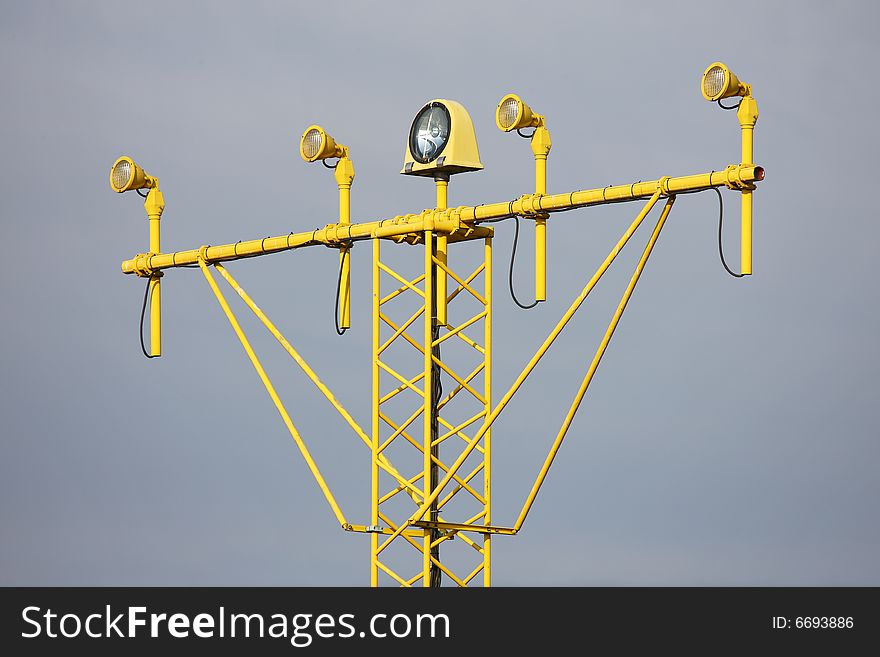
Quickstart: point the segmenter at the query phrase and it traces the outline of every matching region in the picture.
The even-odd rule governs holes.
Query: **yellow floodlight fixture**
[[[544,124],[544,117],[536,113],[515,94],[510,93],[504,96],[499,103],[496,110],[496,124],[499,129],[505,132],[531,127],[538,127]]]
[[[740,81],[734,73],[724,64],[720,62],[715,62],[706,68],[702,76],[701,85],[701,91],[704,98],[709,101],[718,101],[724,98],[739,96],[743,97],[751,94],[751,86]]]
[[[110,183],[111,189],[115,192],[120,193],[131,190],[146,189],[151,189],[158,186],[158,179],[148,174],[128,156],[122,156],[117,159],[112,166],[110,172]]]
[[[443,99],[435,99],[425,104],[415,116],[408,135],[404,165],[400,173],[409,175],[428,176],[446,175],[482,169],[473,123],[466,109],[459,102]]]
[[[317,125],[311,125],[306,130],[301,137],[300,146],[300,155],[307,162],[311,162],[333,158],[341,158],[347,156],[348,151],[347,147],[336,142],[324,129]]]

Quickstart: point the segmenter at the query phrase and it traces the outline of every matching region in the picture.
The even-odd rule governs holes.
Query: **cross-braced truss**
[[[489,586],[491,536],[440,528],[448,512],[454,512],[458,525],[488,525],[491,519],[491,434],[488,430],[474,442],[472,427],[479,427],[491,411],[491,283],[492,251],[491,238],[486,238],[482,261],[468,276],[459,275],[437,255],[432,231],[424,236],[424,270],[413,280],[382,261],[380,240],[373,240],[373,342],[372,495],[371,584],[380,584],[380,574],[405,587],[415,584],[437,585],[442,577],[465,587],[483,573],[482,582]],[[394,505],[402,498],[418,506],[436,490],[439,473],[450,474],[448,453],[454,459],[473,441],[474,456],[459,473],[452,472],[450,489],[436,499],[422,516],[411,523],[412,505]],[[473,564],[457,574],[439,554],[456,537]],[[437,283],[439,276],[448,276],[456,287],[446,298],[448,322],[442,327],[437,318],[437,293],[446,287]],[[443,355],[451,340],[460,343],[472,357],[462,370],[457,371]],[[379,458],[396,449],[394,463],[410,465],[403,482],[381,471]],[[416,371],[400,371],[385,358],[398,345],[404,345],[404,363],[419,363]],[[414,296],[417,302],[415,310],[399,302]],[[468,297],[475,312],[466,311],[462,297]],[[407,316],[396,317],[393,311],[403,305]],[[447,393],[441,384],[443,380],[450,382]],[[392,288],[383,294],[383,281]],[[421,336],[413,335],[421,327]]]

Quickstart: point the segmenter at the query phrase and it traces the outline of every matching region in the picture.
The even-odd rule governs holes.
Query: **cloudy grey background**
[[[350,148],[357,168],[352,211],[357,220],[379,219],[433,205],[431,182],[398,175],[408,123],[423,101],[440,96],[460,100],[473,116],[485,171],[452,180],[451,205],[507,200],[531,189],[532,165],[527,143],[494,128],[494,107],[504,92],[515,91],[547,117],[554,141],[549,168],[551,193],[717,169],[740,159],[737,119],[702,100],[697,86],[704,66],[720,58],[753,85],[761,110],[754,153],[768,173],[755,198],[754,277],[737,281],[723,272],[717,255],[717,201],[711,193],[680,198],[551,475],[521,535],[494,541],[494,582],[503,585],[880,585],[877,304],[875,252],[880,233],[875,210],[878,93],[872,68],[878,60],[874,3],[770,2],[730,11],[704,3],[145,3],[4,2],[0,30],[0,187],[2,191],[0,463],[0,585],[335,585],[368,583],[368,538],[340,531],[198,270],[171,271],[163,283],[165,358],[147,361],[137,342],[142,281],[120,274],[119,262],[147,248],[147,226],[138,196],[111,194],[106,172],[117,155],[129,154],[162,180],[164,248],[179,249],[314,228],[335,219],[335,187],[330,172],[299,160],[296,141],[305,126],[318,121]],[[337,339],[331,321],[337,259],[331,250],[313,249],[233,264],[232,271],[365,425],[369,399],[369,248],[354,250],[354,329]],[[495,521],[512,523],[646,239],[644,227],[495,430]],[[550,224],[550,302],[528,313],[515,309],[504,287],[513,224],[497,226],[495,395],[502,392],[628,223],[634,204],[559,214]],[[368,521],[369,457],[273,341],[238,305],[245,326],[352,523]],[[738,199],[727,192],[727,259],[738,267]],[[531,248],[517,260],[520,295],[530,297]]]

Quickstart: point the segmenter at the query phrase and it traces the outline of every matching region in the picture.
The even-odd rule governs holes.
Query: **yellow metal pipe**
[[[434,248],[432,231],[426,231],[424,235],[425,301],[424,319],[423,362],[424,371],[423,380],[424,389],[423,412],[423,439],[422,443],[423,467],[423,499],[431,495],[432,475],[431,447],[432,439],[432,427],[434,410],[432,345],[433,327],[433,305],[435,297],[434,278],[435,271],[433,253]],[[423,535],[423,586],[427,588],[431,586],[431,531],[425,528]],[[431,505],[426,505],[422,514],[425,520],[430,520]]]
[[[438,326],[445,326],[447,322],[447,273],[443,270],[447,265],[448,251],[447,247],[448,241],[448,235],[439,232],[435,237],[436,245],[436,258],[443,268],[436,271],[436,318]],[[435,179],[436,191],[436,209],[441,210],[447,210],[447,196],[449,180],[448,176],[437,175]]]
[[[626,307],[674,203],[675,197],[670,197],[666,203],[645,249],[598,348],[587,372],[571,405],[549,453],[514,526],[514,531],[519,531],[545,479],[575,416]]]
[[[156,357],[162,355],[161,324],[161,275],[155,275],[150,278],[150,327],[151,356]]]
[[[339,293],[339,327],[341,331],[350,328],[351,324],[350,310],[351,302],[350,274],[351,250],[352,249],[345,247],[340,249],[339,264],[340,268]]]
[[[161,272],[157,272],[150,277],[149,287],[150,301],[150,328],[151,354],[154,358],[162,355],[161,298]],[[149,228],[149,252],[155,254],[161,253],[161,217],[164,210],[164,198],[157,185],[148,192],[144,206],[148,216]]]
[[[378,363],[380,355],[379,348],[380,334],[381,272],[379,267],[380,257],[380,240],[373,240],[372,261],[372,354],[371,369],[372,373],[371,456],[371,524],[377,528],[379,521],[379,480],[378,465],[380,435],[379,437],[380,373]],[[370,580],[373,587],[378,587],[378,537],[377,533],[371,533],[370,540],[371,559],[370,568]]]
[[[537,217],[535,221],[535,260],[536,264],[535,283],[535,300],[541,302],[546,301],[547,296],[546,287],[546,270],[547,266],[546,255],[546,228],[547,221],[545,217]]]
[[[353,418],[303,358],[291,345],[259,307],[222,265],[218,263],[214,266],[218,271],[278,341],[341,416],[361,439],[366,446],[370,447],[372,442],[361,427]],[[383,454],[378,456],[378,465],[389,474],[403,484],[407,481]],[[420,497],[416,500],[416,504],[420,501]]]
[[[402,286],[398,288],[381,299],[380,300],[380,306],[384,304],[398,296],[409,289],[408,285],[414,286],[421,282],[424,278],[424,275],[422,274],[412,281],[407,285]]]
[[[479,441],[520,387],[587,297],[623,247],[659,199],[662,192],[659,187],[603,262],[574,301],[553,330],[487,418],[468,446],[461,453],[443,479],[407,523],[402,523],[401,528],[423,517],[425,512],[476,446]],[[379,549],[380,553],[397,535],[393,535]]]
[[[343,227],[350,225],[350,193],[355,174],[353,163],[347,154],[338,160],[334,171],[339,193],[339,225]],[[350,328],[350,307],[351,303],[350,284],[350,245],[346,244],[340,248],[339,297],[339,306],[337,310],[339,317],[339,330],[343,331]]]
[[[484,245],[484,293],[486,301],[485,308],[486,315],[484,322],[484,363],[483,378],[485,403],[483,407],[486,417],[491,413],[492,406],[492,310],[493,306],[492,287],[492,238],[486,238]],[[491,425],[485,429],[483,438],[484,446],[484,516],[486,525],[491,524],[491,514],[492,510],[491,501],[492,489],[491,476],[492,470]],[[489,587],[491,583],[491,538],[490,534],[485,534],[483,542],[483,582],[485,587]]]
[[[440,421],[447,430],[447,432],[437,438],[434,442],[435,445],[441,443],[454,435],[458,436],[467,442],[470,440],[462,431],[486,415],[486,410],[481,410],[456,426],[454,426],[443,418],[440,418]],[[476,450],[481,451],[479,447]]]
[[[377,238],[397,238],[408,235],[422,235],[426,229],[446,233],[452,233],[475,223],[509,216],[513,214],[534,215],[579,207],[650,198],[660,186],[663,195],[723,186],[740,190],[763,178],[763,169],[755,165],[732,165],[723,170],[675,178],[664,178],[657,180],[568,193],[541,196],[529,194],[512,201],[469,207],[465,206],[443,210],[427,210],[419,214],[400,215],[391,219],[347,225],[331,224],[317,230],[215,246],[208,246],[203,255],[207,262],[227,261],[289,250],[305,246],[320,244],[339,247],[343,242]],[[150,276],[154,272],[173,267],[198,263],[201,248],[154,255],[141,254],[122,263],[122,272]]]
[[[474,298],[482,304],[485,305],[486,301],[466,280],[464,280],[444,263],[440,262],[435,259],[434,261],[438,268],[453,278],[463,289],[468,291]]]
[[[413,282],[408,281],[394,270],[383,263],[380,262],[378,266],[382,270],[386,272],[412,291],[421,296],[425,297],[425,292],[417,288]],[[418,277],[416,280],[417,281],[424,277]]]
[[[536,182],[535,189],[535,194],[546,195],[547,162],[547,154],[542,155],[536,154],[535,157]]]
[[[438,404],[438,409],[441,409],[454,399],[461,391],[465,389],[464,387],[459,385],[443,398]],[[485,367],[485,360],[481,360],[478,364],[464,379],[464,383],[470,383]]]
[[[547,159],[552,145],[549,132],[544,125],[539,125],[535,130],[531,140],[531,147],[533,151],[535,160],[535,194],[543,196],[547,194]],[[546,216],[540,215],[535,218],[535,301],[542,302],[546,300]]]
[[[754,129],[758,116],[758,109],[756,100],[749,94],[743,97],[737,112],[737,115],[741,129],[741,162],[743,166],[753,165],[753,145]],[[755,185],[750,185],[743,189],[741,199],[741,263],[740,270],[743,275],[752,275],[752,237],[753,203],[752,191]],[[760,175],[758,181],[764,176]]]
[[[448,339],[455,336],[462,331],[480,320],[488,314],[485,310],[471,318],[464,323],[454,328],[433,342],[433,347],[441,344]],[[467,341],[472,346],[479,346],[472,341]]]
[[[258,374],[275,406],[294,440],[339,523],[344,528],[348,525],[347,521],[301,437],[251,346],[207,266],[204,260],[199,260],[200,267],[207,281]]]
[[[332,392],[302,357],[294,348],[260,308],[225,268],[222,264],[217,263],[214,267],[242,299],[250,309],[282,346],[346,422],[368,447],[371,443],[370,439],[362,428],[335,397]]]

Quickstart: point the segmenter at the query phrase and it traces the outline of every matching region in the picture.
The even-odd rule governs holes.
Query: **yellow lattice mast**
[[[342,529],[370,535],[370,584],[438,586],[443,580],[463,587],[475,582],[490,585],[493,535],[515,535],[522,527],[585,394],[679,193],[725,188],[741,192],[741,274],[751,274],[752,193],[764,170],[753,163],[752,136],[758,113],[751,89],[717,61],[705,70],[700,87],[706,100],[742,97],[736,108],[742,132],[742,160],[713,172],[547,195],[547,159],[552,145],[545,119],[512,93],[502,98],[496,109],[496,126],[529,138],[535,162],[535,190],[510,201],[447,208],[447,191],[451,175],[482,169],[472,122],[462,104],[439,98],[420,108],[410,130],[402,174],[432,178],[436,189],[435,208],[382,220],[351,223],[350,191],[355,174],[349,151],[317,125],[310,126],[301,137],[300,154],[308,162],[333,160],[339,195],[339,221],[311,231],[174,252],[161,252],[159,227],[164,204],[158,181],[126,157],[117,159],[109,178],[113,191],[147,190],[145,204],[150,226],[150,250],[122,263],[122,272],[146,278],[150,309],[150,357],[161,356],[161,318],[160,279],[165,268],[198,266],[212,290]],[[363,241],[372,242],[372,379],[370,427],[364,430],[226,268],[224,262],[318,245],[334,247],[339,253],[337,332],[350,328],[350,251]],[[535,304],[546,299],[546,231],[553,212],[640,199],[645,204],[503,396],[494,401],[492,374],[492,222],[521,216],[535,221]],[[492,514],[492,426],[645,219],[656,205],[663,206],[630,281],[592,358],[516,520],[506,525],[497,524]],[[370,518],[354,525],[341,509],[220,288],[212,269],[224,279],[280,344],[369,450],[371,469]],[[391,250],[415,247],[422,252],[418,271],[407,271],[387,259]],[[453,544],[460,546],[455,566],[442,557]],[[462,271],[466,249],[478,264]]]

